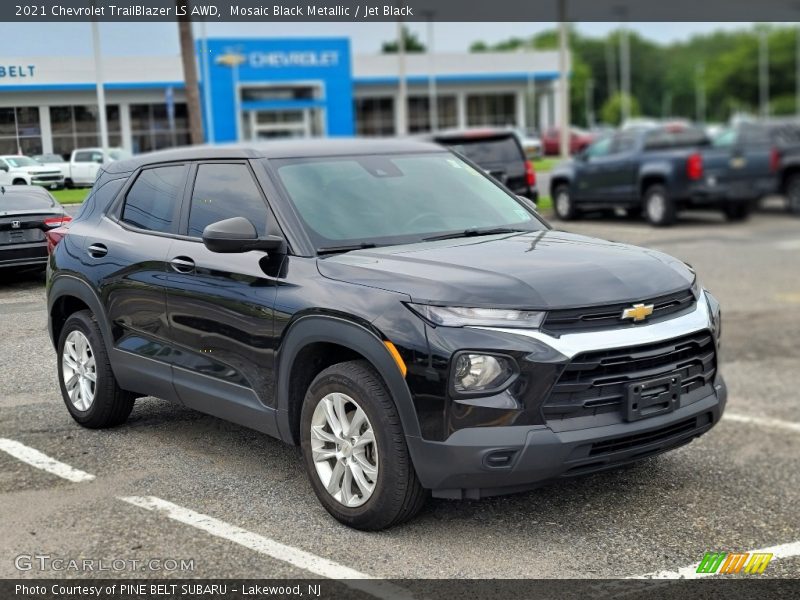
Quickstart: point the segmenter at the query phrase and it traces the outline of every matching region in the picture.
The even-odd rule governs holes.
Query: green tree
[[[612,125],[619,125],[622,120],[622,110],[624,94],[617,92],[608,99],[603,105],[600,112],[601,117],[603,122]],[[638,100],[632,96],[628,96],[629,102],[629,113],[632,118],[642,114]]]
[[[419,39],[416,33],[412,32],[405,24],[402,28],[405,50],[408,53],[423,53],[426,51],[426,47]],[[394,53],[398,53],[398,40],[394,39],[389,41],[383,42],[381,52],[385,54]]]

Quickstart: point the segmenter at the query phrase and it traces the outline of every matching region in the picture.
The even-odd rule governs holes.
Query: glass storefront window
[[[134,154],[189,144],[188,121],[188,111],[185,103],[175,103],[175,109],[173,125],[174,129],[170,129],[170,121],[166,103],[156,104],[130,104],[130,110],[133,150]]]
[[[0,147],[3,154],[16,154],[20,152],[27,154],[42,153],[41,127],[38,107],[6,107],[0,109]]]
[[[494,94],[472,94],[467,96],[467,127],[493,126],[503,127],[516,125],[516,98],[514,93],[496,93]]]
[[[53,147],[53,151],[68,160],[73,149],[83,147],[94,147],[100,144],[98,109],[96,105],[76,105],[74,106],[53,106],[49,108],[50,113]],[[121,137],[120,109],[118,105],[106,105],[106,115],[109,134],[109,145],[114,146],[120,145]]]
[[[431,130],[431,116],[429,113],[430,100],[428,96],[411,96],[408,100],[408,125],[409,133],[416,133],[427,132]],[[437,128],[440,130],[457,127],[457,104],[455,96],[441,95],[437,95],[436,101],[437,111]]]
[[[377,98],[357,98],[355,101],[355,107],[356,129],[358,135],[365,136],[390,136],[395,134],[394,109],[394,99],[390,97]]]

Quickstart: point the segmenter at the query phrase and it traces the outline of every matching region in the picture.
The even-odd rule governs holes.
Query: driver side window
[[[219,221],[238,216],[247,218],[254,226],[259,236],[265,236],[268,218],[268,209],[256,183],[247,166],[240,163],[205,163],[198,166],[191,202],[188,227],[188,236],[201,237],[206,226]]]

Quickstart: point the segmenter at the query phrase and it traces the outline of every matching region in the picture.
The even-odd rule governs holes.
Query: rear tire
[[[120,388],[113,373],[100,330],[94,315],[88,310],[73,313],[66,321],[59,337],[58,346],[58,375],[61,393],[68,410],[75,421],[87,428],[104,428],[119,425],[126,421],[133,407],[135,399],[134,395]]]
[[[727,220],[733,222],[743,221],[748,219],[751,211],[751,207],[749,203],[743,202],[741,203],[726,203],[723,208],[723,212]]]
[[[383,381],[368,362],[360,360],[336,364],[324,370],[313,380],[305,396],[301,417],[301,446],[308,475],[315,494],[328,512],[344,525],[363,530],[380,530],[411,519],[423,506],[427,495],[416,477],[396,407]]]
[[[787,207],[789,212],[797,216],[800,216],[800,174],[794,174],[789,177],[786,186]]]
[[[675,203],[669,198],[665,187],[660,184],[655,184],[649,186],[645,191],[643,198],[643,209],[646,219],[652,226],[661,227],[672,225],[676,221],[677,213]]]
[[[580,212],[576,207],[574,201],[571,196],[568,185],[560,184],[555,187],[553,194],[553,205],[555,214],[560,220],[569,221],[578,218]]]

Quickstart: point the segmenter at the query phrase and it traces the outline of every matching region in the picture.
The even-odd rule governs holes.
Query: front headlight
[[[705,299],[708,305],[712,323],[713,333],[719,345],[719,343],[721,336],[721,308],[719,303],[715,297],[711,293],[706,290],[703,290]]]
[[[438,326],[458,327],[469,326],[499,327],[538,328],[544,320],[545,312],[486,308],[452,307],[412,304],[407,304],[412,310],[431,323]]]
[[[454,362],[453,373],[453,386],[456,393],[465,394],[498,389],[508,382],[515,374],[513,364],[509,358],[501,356],[465,352],[457,355]]]

